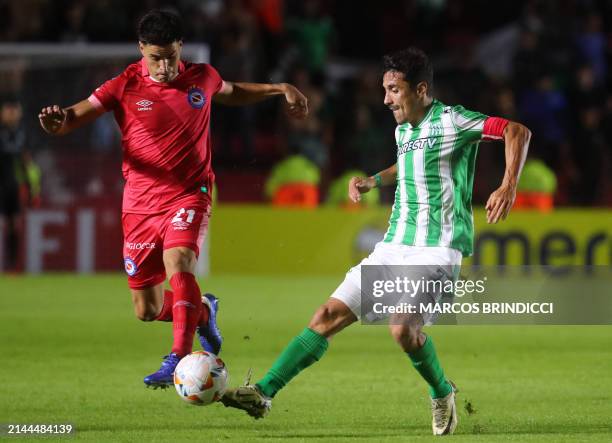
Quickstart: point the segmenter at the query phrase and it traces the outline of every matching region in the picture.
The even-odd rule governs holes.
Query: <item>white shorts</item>
[[[395,265],[404,266],[413,265],[418,270],[422,270],[423,274],[415,278],[423,277],[428,281],[433,273],[429,271],[429,266],[436,270],[441,266],[452,270],[453,279],[457,278],[462,259],[462,253],[454,248],[440,247],[424,247],[378,242],[371,254],[347,272],[345,279],[337,288],[331,296],[341,301],[348,306],[355,315],[360,319],[362,298],[361,289],[361,265],[377,265],[388,266]],[[435,317],[424,318],[425,324],[432,324]],[[434,297],[431,302],[437,302],[440,298]]]

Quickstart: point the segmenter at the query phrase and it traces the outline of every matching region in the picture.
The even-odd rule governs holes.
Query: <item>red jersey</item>
[[[144,59],[127,67],[123,73],[100,86],[88,99],[93,105],[113,112],[122,134],[123,154],[123,175],[126,181],[123,198],[123,212],[143,214],[160,213],[183,198],[199,194],[209,196],[215,176],[211,167],[210,115],[212,96],[221,89],[223,82],[217,71],[208,64],[180,63],[178,76],[172,82],[166,83],[157,82],[150,77]]]

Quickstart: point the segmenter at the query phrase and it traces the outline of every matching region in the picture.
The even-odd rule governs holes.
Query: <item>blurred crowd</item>
[[[544,0],[491,2],[483,0],[395,0],[354,2],[346,0],[188,0],[175,1],[63,0],[0,1],[0,39],[1,43],[32,42],[133,42],[137,18],[152,7],[167,7],[180,13],[186,23],[186,43],[206,43],[211,49],[211,62],[225,79],[237,81],[292,82],[308,96],[311,113],[305,121],[286,119],[279,101],[239,109],[217,106],[213,112],[214,164],[221,181],[224,175],[246,170],[265,176],[273,165],[292,154],[301,154],[320,168],[323,197],[331,180],[351,168],[371,174],[395,162],[394,121],[383,100],[379,62],[383,54],[411,45],[420,47],[430,54],[435,68],[434,95],[444,102],[523,122],[534,132],[529,156],[543,161],[557,175],[556,205],[612,206],[612,1]],[[20,94],[25,110],[31,151],[42,160],[43,184],[58,179],[45,177],[45,165],[52,167],[47,147],[59,148],[37,130],[35,116],[43,96],[66,104],[84,97],[101,82],[121,71],[122,65],[90,70],[69,85],[63,96],[36,89],[37,76],[2,56],[0,93]],[[501,180],[505,164],[502,144],[483,144],[480,149],[475,187],[475,202],[482,203]],[[63,143],[115,161],[120,151],[120,142],[109,118]],[[57,88],[68,81],[60,74],[53,80]],[[88,182],[84,188],[95,190],[105,184]]]

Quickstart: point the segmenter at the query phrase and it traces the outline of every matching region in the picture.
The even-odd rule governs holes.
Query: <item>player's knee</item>
[[[193,251],[187,248],[179,247],[164,251],[163,259],[166,270],[169,275],[179,272],[193,272],[197,260]]]
[[[159,314],[149,307],[143,306],[135,306],[135,314],[138,319],[147,322],[154,321],[158,315]]]
[[[139,320],[148,322],[156,320],[163,306],[163,285],[161,282],[158,286],[141,289],[131,289],[132,301],[135,315]]]
[[[339,303],[328,302],[318,308],[311,320],[308,327],[313,330],[326,337],[333,335],[343,329],[354,321],[355,321],[355,316],[349,309],[343,306],[338,306]]]
[[[391,324],[389,329],[394,340],[401,346],[404,351],[409,352],[420,348],[421,325],[410,323],[408,324]]]
[[[176,252],[168,255],[164,259],[164,263],[166,267],[178,269],[187,269],[191,263],[191,259],[188,254],[180,252]]]
[[[322,305],[317,309],[310,322],[308,327],[313,330],[325,336],[329,335],[334,319],[334,314],[330,308],[326,305]]]

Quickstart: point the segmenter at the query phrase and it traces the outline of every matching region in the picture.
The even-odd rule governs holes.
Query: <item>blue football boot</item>
[[[218,306],[219,300],[214,295],[206,293],[202,297],[202,302],[209,310],[209,319],[207,325],[197,326],[197,331],[200,343],[203,349],[208,352],[219,356],[223,340],[222,336],[217,324],[217,315],[219,307]]]
[[[163,389],[174,384],[173,377],[175,369],[181,359],[176,353],[171,353],[165,356],[160,369],[156,372],[145,377],[144,382],[147,387],[153,387],[154,389],[161,388]]]

